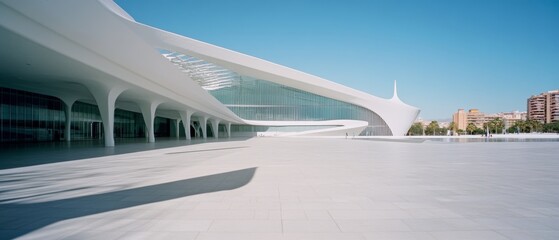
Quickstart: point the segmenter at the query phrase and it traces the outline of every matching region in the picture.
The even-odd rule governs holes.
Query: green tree
[[[504,127],[504,121],[500,118],[495,118],[490,121],[491,124],[489,125],[492,127],[493,133],[502,133],[502,131]]]
[[[474,134],[479,135],[487,133],[484,131],[486,130],[484,130],[480,128],[475,127],[477,128],[474,130]]]
[[[529,132],[529,127],[527,125],[526,121],[522,120],[519,120],[515,122],[511,128],[515,129],[514,132],[520,133],[524,133]]]
[[[449,129],[445,127],[441,128],[438,128],[437,135],[446,135]]]
[[[477,125],[476,127],[473,123],[469,123],[466,128],[466,130],[471,136],[476,130],[477,128],[478,130]]]
[[[529,130],[529,132],[541,132],[543,129],[543,125],[540,121],[536,120],[528,120],[527,119],[526,124]]]
[[[456,130],[457,127],[455,123],[456,122],[450,122],[449,126],[449,130],[451,130],[451,133],[453,136],[456,131],[457,133],[457,128]]]
[[[426,126],[425,130],[425,134],[428,135],[436,135],[439,130],[440,132],[440,128],[439,125],[437,121],[433,121],[427,126]]]
[[[553,133],[559,133],[559,120],[558,122],[554,122],[545,124],[543,126],[543,130],[544,132]]]
[[[409,130],[408,133],[409,136],[416,136],[423,135],[423,126],[420,122],[412,124],[412,125]]]
[[[484,133],[491,133],[492,128],[493,130],[494,124],[492,121],[487,122],[483,123],[483,127],[482,125]]]
[[[514,126],[512,126],[507,129],[507,133],[517,133],[518,131],[516,127]]]

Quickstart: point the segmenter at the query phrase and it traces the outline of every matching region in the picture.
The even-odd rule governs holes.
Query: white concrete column
[[[205,140],[207,137],[207,123],[208,117],[207,117],[204,116],[199,118],[200,122],[200,127],[202,131],[202,136]]]
[[[213,119],[209,122],[211,122],[212,128],[214,134],[214,138],[217,139],[218,139],[218,135],[219,125],[220,120],[216,119]]]
[[[159,104],[158,102],[141,102],[143,103],[138,103],[138,104],[140,108],[147,128],[148,136],[148,142],[153,143],[151,142],[155,142],[154,129],[154,123],[155,113],[156,109]]]
[[[74,103],[77,99],[75,98],[59,98],[64,102],[65,106],[65,128],[64,133],[65,141],[70,142],[71,140],[71,120],[72,122],[71,114],[71,110]]]
[[[89,85],[88,88],[92,94],[96,101],[98,106],[99,110],[103,123],[105,143],[105,147],[114,147],[114,118],[115,102],[118,97],[126,88],[116,86],[110,87],[99,85]]]
[[[180,125],[181,119],[176,119],[174,120],[175,126],[175,135],[178,140],[180,137]]]
[[[185,135],[187,140],[190,140],[191,138],[190,125],[191,127],[191,117],[193,113],[193,111],[185,110],[187,111],[179,111],[180,116],[185,130]]]
[[[64,135],[66,143],[71,141],[70,133],[71,135],[71,113],[72,105],[74,104],[66,104],[65,102],[65,128]]]
[[[231,123],[227,123],[226,125],[227,137],[230,138],[231,136]]]

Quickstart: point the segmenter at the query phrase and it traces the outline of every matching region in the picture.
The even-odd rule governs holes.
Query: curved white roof
[[[59,0],[30,2],[17,0],[2,0],[0,4],[0,34],[5,37],[0,42],[5,47],[0,54],[3,65],[0,69],[4,74],[14,76],[23,75],[27,81],[39,84],[49,82],[43,86],[30,89],[29,84],[5,83],[1,84],[41,92],[69,95],[81,99],[91,99],[91,95],[82,89],[98,84],[108,87],[116,87],[124,89],[118,100],[125,102],[133,102],[144,101],[160,103],[157,111],[166,112],[189,110],[195,112],[195,116],[209,117],[232,123],[249,123],[236,115],[160,54],[159,49],[164,49],[185,54],[212,63],[239,74],[261,79],[364,107],[378,114],[387,124],[394,135],[404,135],[419,113],[419,109],[403,103],[397,96],[396,91],[392,99],[384,99],[296,70],[267,61],[206,43],[155,28],[139,23],[112,1],[108,0],[86,1],[67,1]],[[29,55],[36,57],[40,61],[30,64]]]

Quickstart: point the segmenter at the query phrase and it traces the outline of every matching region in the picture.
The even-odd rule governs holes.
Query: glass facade
[[[391,131],[382,118],[375,113],[367,109],[362,107],[282,85],[267,81],[244,76],[240,76],[232,80],[231,86],[223,87],[208,91],[216,98],[240,117],[249,120],[274,121],[314,121],[345,119],[366,121],[370,124],[360,135],[391,135]]]
[[[58,99],[53,97],[25,92],[17,90],[5,88],[0,88],[0,118],[1,122],[0,129],[0,142],[20,142],[43,141],[55,141],[63,138],[65,116],[63,103]]]
[[[79,102],[73,103],[72,110],[71,139],[74,140],[99,139],[103,139],[103,126],[101,118],[97,106]]]
[[[164,50],[160,50],[163,56],[174,64],[196,82],[241,118],[249,120],[274,121],[311,121],[334,120],[360,120],[367,121],[370,125],[359,135],[392,135],[390,129],[381,117],[372,111],[356,105],[311,93],[265,80],[244,76],[230,70],[209,62],[179,53]],[[232,132],[237,131],[233,127]]]
[[[64,132],[66,121],[63,102],[57,98],[18,90],[0,87],[0,118],[1,122],[0,129],[0,142],[24,142],[57,141],[65,139]],[[97,105],[80,102],[75,102],[72,107],[72,114],[71,137],[72,141],[79,140],[86,140],[103,139],[103,125]],[[142,114],[116,108],[114,120],[114,138],[146,138],[146,129]],[[171,119],[156,117],[154,128],[156,137],[170,137]]]

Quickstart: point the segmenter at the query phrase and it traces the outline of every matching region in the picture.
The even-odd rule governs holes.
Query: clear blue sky
[[[159,1],[117,0],[118,4],[139,22],[270,61],[312,74],[384,98],[391,98],[393,80],[397,80],[400,99],[422,109],[421,118],[428,119],[447,119],[459,108],[477,108],[488,113],[517,110],[526,111],[526,98],[531,95],[554,89],[559,89],[559,1],[515,0],[422,1],[324,0],[251,0]]]

